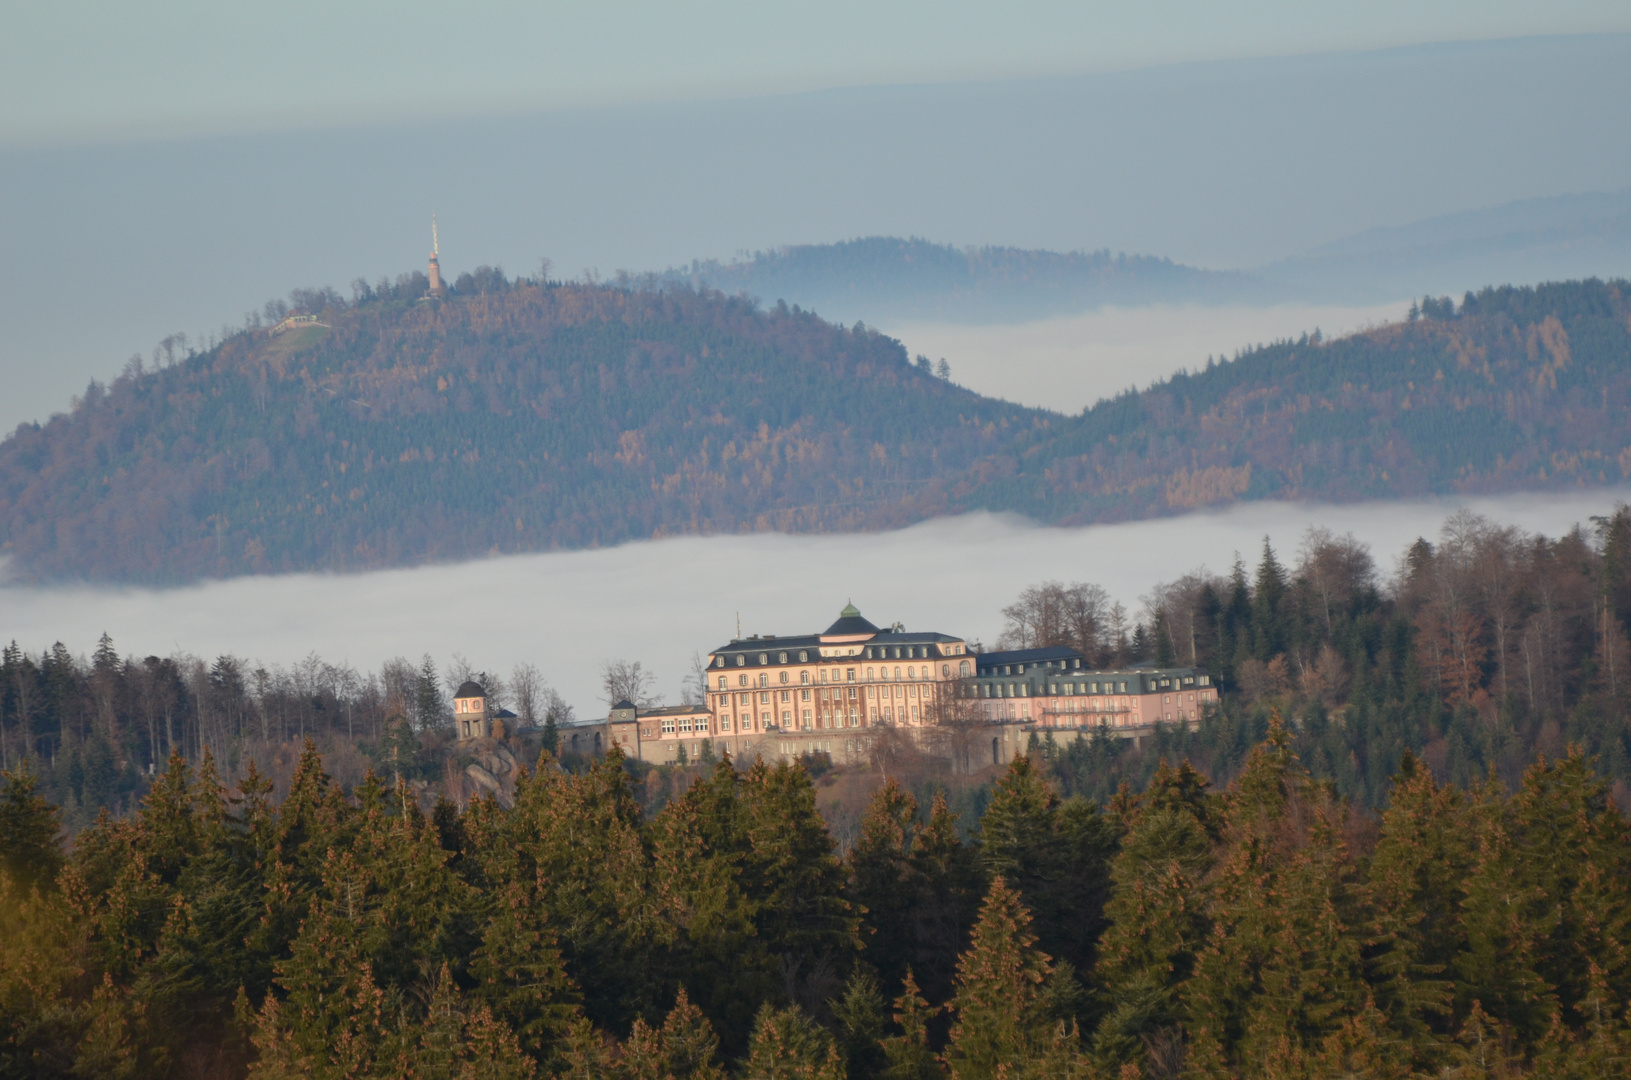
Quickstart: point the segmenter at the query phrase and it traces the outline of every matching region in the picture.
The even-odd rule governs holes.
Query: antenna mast
[[[437,236],[437,224],[435,215],[433,212],[433,256],[439,256],[439,248]]]

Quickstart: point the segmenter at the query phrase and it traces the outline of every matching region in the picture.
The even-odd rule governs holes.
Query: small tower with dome
[[[472,680],[466,680],[458,689],[454,697],[454,716],[456,735],[461,740],[489,737],[491,733],[491,718],[486,691],[482,685]]]

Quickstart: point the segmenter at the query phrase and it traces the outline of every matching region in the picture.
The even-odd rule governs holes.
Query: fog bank
[[[942,323],[880,324],[880,329],[901,340],[911,354],[949,361],[954,381],[979,393],[1024,405],[1073,413],[1131,387],[1142,389],[1183,369],[1203,369],[1208,356],[1232,356],[1238,349],[1320,330],[1328,339],[1406,317],[1409,301],[1372,306],[1309,305],[1241,306],[1158,305],[1132,308],[1108,307],[1080,314],[1009,325],[958,325]]]
[[[1027,584],[1048,579],[1095,581],[1134,611],[1152,586],[1200,566],[1226,573],[1236,552],[1254,565],[1265,533],[1288,564],[1310,524],[1352,533],[1369,544],[1384,574],[1417,536],[1435,537],[1445,517],[1463,505],[1503,523],[1555,536],[1631,496],[1625,488],[1553,495],[1333,507],[1275,503],[1241,504],[1219,513],[1074,529],[1044,527],[1015,517],[974,514],[880,534],[829,536],[754,535],[672,539],[590,551],[495,558],[463,564],[361,574],[251,577],[174,589],[0,587],[0,637],[36,653],[61,639],[74,653],[88,653],[105,629],[123,654],[228,653],[267,663],[289,663],[315,651],[328,661],[373,669],[390,656],[431,654],[441,668],[457,652],[482,669],[506,672],[519,662],[533,662],[583,715],[599,715],[599,668],[606,658],[639,659],[656,672],[661,696],[674,701],[694,651],[704,654],[732,638],[738,612],[743,633],[792,635],[824,629],[848,600],[880,626],[892,622],[994,642],[1001,628],[1000,610]]]

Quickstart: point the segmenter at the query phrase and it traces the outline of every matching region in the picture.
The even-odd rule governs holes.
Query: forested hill
[[[302,294],[321,325],[247,329],[207,352],[91,387],[70,413],[20,428],[0,445],[0,549],[16,578],[157,581],[300,569],[348,570],[698,532],[885,528],[971,508],[1010,509],[1058,523],[1126,519],[1244,498],[1356,499],[1613,483],[1631,473],[1631,284],[1590,282],[1486,293],[1428,304],[1423,317],[1342,340],[1282,342],[1067,417],[982,398],[936,377],[887,336],[833,325],[803,311],[689,290],[521,283],[489,273],[465,277],[452,297],[420,303],[422,276],[347,303],[329,291]]]
[[[1264,281],[1236,272],[1202,270],[1158,257],[1097,251],[1064,253],[996,246],[957,248],[914,238],[868,237],[838,243],[787,246],[730,262],[700,261],[665,274],[668,281],[804,305],[831,319],[921,318],[959,322],[1020,320],[1081,311],[1108,304],[1224,302],[1266,298],[1271,289]]]

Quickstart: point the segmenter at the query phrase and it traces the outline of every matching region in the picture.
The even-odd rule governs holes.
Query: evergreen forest
[[[92,658],[6,649],[0,733],[9,760],[0,800],[0,1076],[516,1077],[1604,1077],[1631,1064],[1631,737],[1624,682],[1631,651],[1631,509],[1624,507],[1560,538],[1535,537],[1462,513],[1410,548],[1390,581],[1353,539],[1312,531],[1285,557],[1266,544],[1253,566],[1159,584],[1135,619],[1089,583],[1037,583],[1006,608],[1003,646],[1069,642],[1098,663],[1202,663],[1225,687],[1224,705],[1194,728],[1165,728],[1138,744],[1101,734],[1071,742],[1042,731],[1008,767],[965,773],[929,752],[880,755],[870,765],[712,760],[671,767],[564,753],[553,724],[504,737],[532,763],[500,797],[455,795],[442,683],[429,660],[352,678],[317,661],[270,672],[234,658],[121,658],[106,639]],[[516,704],[548,698],[520,672],[505,681]]]
[[[0,553],[13,580],[159,582],[298,570],[352,570],[615,543],[678,534],[876,530],[973,510],[1012,511],[1054,524],[1128,520],[1252,498],[1355,500],[1616,484],[1631,476],[1631,299],[1626,282],[1585,281],[1422,300],[1407,321],[1330,342],[1317,335],[1260,347],[1136,392],[1116,393],[1074,417],[983,398],[950,382],[943,367],[860,324],[845,328],[781,302],[772,307],[654,277],[601,283],[516,279],[486,268],[460,277],[448,297],[428,298],[423,274],[355,286],[348,300],[331,289],[299,290],[202,350],[175,336],[43,424],[24,424],[0,442]]]

